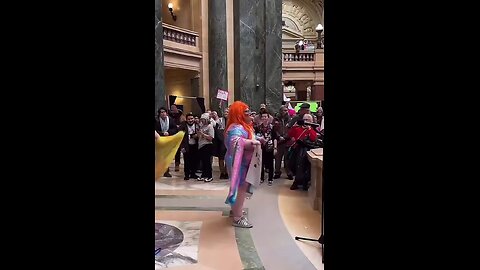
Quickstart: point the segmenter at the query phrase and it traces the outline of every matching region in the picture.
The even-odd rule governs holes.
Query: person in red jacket
[[[313,119],[312,115],[308,114],[305,114],[302,120],[300,120],[296,123],[294,125],[290,130],[288,133],[288,135],[294,143],[299,140],[302,140],[308,137],[309,137],[310,140],[315,141],[317,135],[310,125],[305,125],[305,123],[312,123]],[[293,146],[296,147],[297,145]]]
[[[290,189],[293,190],[298,189],[298,185],[301,184],[304,190],[308,190],[308,186],[310,178],[310,165],[306,156],[306,149],[302,142],[308,139],[312,142],[316,141],[317,137],[317,133],[315,131],[309,123],[313,123],[313,117],[309,114],[305,114],[302,119],[298,121],[294,125],[289,131],[288,136],[294,141],[291,147],[293,152],[292,155],[290,167],[291,172],[295,175],[295,179]]]

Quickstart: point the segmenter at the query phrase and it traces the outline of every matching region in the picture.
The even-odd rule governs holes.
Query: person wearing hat
[[[300,108],[296,116],[294,116],[288,124],[288,128],[294,127],[293,126],[298,120],[302,120],[304,115],[306,114],[310,114],[310,105],[307,103],[303,103],[300,107]]]
[[[261,119],[261,115],[269,112],[267,110],[266,104],[261,104],[260,107],[259,113],[255,116],[254,117],[254,126],[256,126],[262,123],[264,122]],[[272,115],[268,114],[269,115],[267,120],[267,124],[272,124],[274,119]]]
[[[310,114],[310,106],[308,103],[305,103],[301,104],[301,105],[297,115],[293,116],[287,126],[288,133],[290,133],[290,130],[294,127],[295,127],[297,122],[304,119],[304,115],[309,114]],[[290,160],[290,158],[287,158],[289,164],[287,164],[290,170],[290,174],[287,175],[289,180],[293,180],[293,170],[290,169],[292,165],[292,164],[289,163],[296,161],[294,160]],[[288,149],[294,144],[294,140],[291,140],[291,136],[287,136],[289,140],[285,143],[285,147]]]

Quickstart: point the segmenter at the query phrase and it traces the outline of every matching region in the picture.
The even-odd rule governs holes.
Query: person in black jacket
[[[199,127],[194,121],[194,117],[192,113],[188,113],[186,116],[186,121],[181,124],[179,129],[185,132],[185,134],[181,144],[180,149],[183,154],[184,162],[184,171],[185,175],[184,180],[188,180],[192,178],[196,179],[200,177],[196,173],[196,172],[200,158],[198,155],[198,134]]]
[[[268,170],[268,184],[270,187],[273,183],[274,165],[274,157],[276,153],[276,146],[275,141],[277,138],[273,128],[273,124],[269,120],[271,116],[267,110],[261,111],[259,123],[255,127],[255,134],[259,137],[264,138],[265,142],[262,146],[262,158],[261,179],[261,183],[265,182],[264,181],[264,171]]]
[[[177,126],[173,118],[169,116],[168,116],[166,108],[162,107],[158,110],[158,112],[155,123],[155,129],[160,136],[170,136],[176,134],[178,131]],[[164,175],[164,177],[172,177],[170,173],[168,168]]]
[[[177,128],[180,128],[180,126],[185,120],[185,116],[183,115],[183,111],[179,109],[178,108],[176,104],[172,104],[171,107],[169,114],[174,120],[177,126]],[[179,171],[180,159],[180,150],[179,148],[175,156],[175,171]]]

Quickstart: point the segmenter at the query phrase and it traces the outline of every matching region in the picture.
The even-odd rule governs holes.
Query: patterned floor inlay
[[[202,223],[201,221],[174,221],[160,220],[155,222],[155,269],[171,268],[172,267],[182,265],[194,264],[198,262],[198,249],[200,233],[200,230]]]
[[[184,222],[187,220],[202,220],[202,225],[200,231],[200,239],[199,252],[200,256],[198,260],[199,264],[204,265],[201,254],[210,252],[213,245],[219,244],[211,237],[221,237],[225,241],[231,241],[230,246],[226,245],[221,252],[223,261],[223,253],[225,249],[234,250],[237,258],[241,263],[241,267],[232,269],[252,269],[264,269],[260,258],[258,255],[249,229],[233,227],[231,224],[232,220],[229,216],[230,212],[230,208],[226,207],[157,207],[156,218],[160,220],[176,220],[176,222]],[[171,265],[178,265],[191,263],[196,259],[189,255],[188,259],[185,257],[174,257],[169,261]],[[244,209],[245,214],[248,218],[248,209]],[[201,249],[203,243],[203,247],[208,246],[208,248]],[[210,230],[212,233],[204,232]],[[211,256],[216,256],[212,252]]]

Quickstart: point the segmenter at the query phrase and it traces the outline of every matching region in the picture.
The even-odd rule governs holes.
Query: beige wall
[[[194,27],[194,20],[192,20],[192,0],[162,0],[162,14],[163,22],[183,28],[195,31]],[[176,21],[173,20],[171,15],[168,9],[168,3],[173,3],[173,13],[178,16]]]
[[[201,96],[205,98],[205,107],[208,108],[210,107],[209,100],[209,65],[208,34],[208,0],[198,0],[201,1],[200,7],[201,5],[201,12],[200,14],[202,27],[201,28],[201,33],[200,37],[202,56],[202,66],[200,78],[201,92]]]
[[[201,12],[201,1],[197,0],[190,0],[191,2],[191,12],[192,22],[192,26],[191,30],[192,30],[199,33],[200,36],[202,32]]]
[[[165,83],[167,99],[168,101],[168,95],[185,96],[196,96],[196,93],[192,92],[191,80],[198,74],[198,72],[180,69],[165,69]],[[191,99],[177,98],[175,102],[177,104],[184,105],[184,112],[187,113],[188,112],[199,113],[199,107],[195,99]]]

